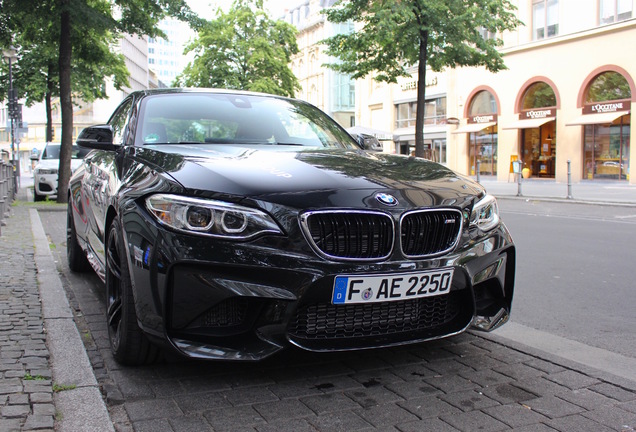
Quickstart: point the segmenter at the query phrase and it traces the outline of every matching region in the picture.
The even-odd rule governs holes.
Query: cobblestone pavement
[[[29,430],[53,430],[55,411],[48,349],[46,345],[46,334],[43,324],[38,285],[36,279],[37,273],[34,258],[34,248],[28,209],[24,206],[14,206],[0,237],[0,415],[0,431]]]
[[[396,431],[634,431],[636,427],[636,384],[489,334],[467,333],[453,338],[415,346],[355,353],[315,354],[293,349],[261,363],[207,363],[167,359],[151,367],[129,368],[118,365],[110,354],[104,316],[103,286],[93,274],[78,275],[68,272],[65,260],[65,212],[40,207],[39,214],[74,313],[75,319],[109,410],[111,421],[117,431]],[[18,205],[0,239],[0,278],[2,314],[0,325],[0,399],[1,407],[0,430],[53,429],[52,385],[33,262],[33,247],[27,212]]]

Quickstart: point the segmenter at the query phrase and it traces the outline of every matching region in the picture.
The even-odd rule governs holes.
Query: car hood
[[[419,158],[352,150],[301,149],[288,146],[253,146],[247,147],[212,144],[208,145],[183,145],[175,146],[159,145],[137,149],[136,156],[157,169],[161,167],[186,189],[215,192],[305,207],[310,203],[317,207],[326,206],[365,207],[378,205],[375,194],[383,192],[393,194],[403,206],[462,205],[465,198],[483,194],[483,188],[471,180],[457,174],[442,165]]]

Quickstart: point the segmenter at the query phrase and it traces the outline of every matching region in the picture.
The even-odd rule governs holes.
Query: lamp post
[[[17,117],[19,108],[18,107],[17,91],[13,88],[12,71],[12,62],[17,59],[17,50],[12,46],[3,50],[3,59],[8,62],[9,70],[9,87],[8,96],[9,116],[11,128],[11,146],[12,158],[14,169],[14,193],[17,193],[19,170],[19,166],[18,155],[16,155],[15,142],[15,126],[14,121]]]

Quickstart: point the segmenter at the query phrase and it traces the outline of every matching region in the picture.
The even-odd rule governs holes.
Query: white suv
[[[57,194],[58,172],[59,166],[60,143],[47,143],[39,158],[34,170],[34,201],[41,201],[45,200],[47,196],[55,198]],[[71,173],[81,164],[82,160],[89,150],[73,145],[71,156]]]

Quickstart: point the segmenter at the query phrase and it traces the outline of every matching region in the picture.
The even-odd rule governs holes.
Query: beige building
[[[329,114],[345,128],[354,126],[355,102],[355,82],[348,76],[322,66],[334,60],[325,55],[325,46],[319,42],[324,39],[334,35],[353,31],[353,24],[336,24],[328,22],[321,11],[333,5],[336,0],[305,0],[299,2],[292,8],[286,10],[282,19],[296,27],[298,31],[297,40],[299,51],[292,59],[291,67],[302,88],[296,95],[299,99],[306,100]]]
[[[632,55],[630,47],[636,43],[636,23],[633,0],[517,0],[518,16],[526,25],[503,35],[504,46],[501,50],[508,70],[493,74],[482,68],[460,68],[439,74],[427,72],[425,141],[429,157],[462,173],[475,175],[478,166],[481,175],[491,175],[503,182],[511,179],[511,161],[520,160],[524,175],[566,182],[569,162],[573,181],[608,180],[636,183],[630,172],[630,162],[636,161],[636,151],[632,145],[631,112],[636,105],[636,56]],[[393,143],[385,145],[385,151],[410,154],[414,146],[416,70],[412,77],[391,85],[380,84],[368,79],[357,83],[358,93],[356,119],[358,124],[393,131]]]

